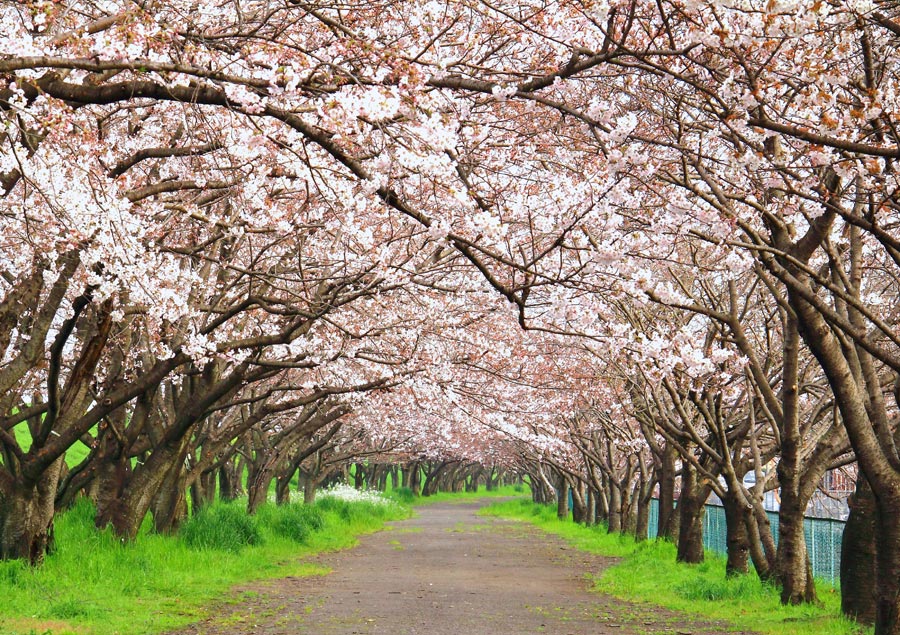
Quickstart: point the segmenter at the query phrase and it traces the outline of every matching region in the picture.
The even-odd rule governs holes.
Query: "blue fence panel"
[[[840,570],[841,543],[845,522],[840,520],[807,517],[804,521],[805,536],[814,576],[836,584],[839,580]],[[704,538],[704,546],[708,549],[724,555],[727,551],[725,515],[722,506],[707,504],[703,522]],[[657,533],[659,514],[658,500],[652,499],[650,510],[649,537],[656,537]],[[768,515],[773,535],[777,546],[779,522],[777,513],[769,511]]]

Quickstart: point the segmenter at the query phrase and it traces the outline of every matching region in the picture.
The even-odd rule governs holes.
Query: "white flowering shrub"
[[[320,499],[330,497],[349,502],[366,502],[381,505],[394,505],[395,502],[383,496],[380,492],[373,490],[358,490],[347,484],[343,483],[339,483],[319,491],[317,495]]]

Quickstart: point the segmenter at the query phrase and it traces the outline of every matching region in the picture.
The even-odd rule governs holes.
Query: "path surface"
[[[580,552],[528,525],[477,516],[478,504],[436,504],[418,508],[416,518],[390,524],[390,529],[363,538],[358,548],[315,558],[333,571],[323,577],[279,579],[253,586],[252,598],[233,606],[225,605],[216,617],[182,631],[183,635],[519,635],[535,633],[570,635],[678,634],[703,635],[726,631],[720,625],[696,623],[670,612],[628,603],[589,591],[589,576],[612,564],[612,560]]]

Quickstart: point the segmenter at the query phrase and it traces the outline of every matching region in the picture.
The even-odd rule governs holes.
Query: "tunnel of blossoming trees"
[[[900,191],[897,178],[900,9],[894,2],[813,0],[401,1],[93,2],[0,2],[0,400],[0,558],[40,562],[49,545],[54,516],[84,493],[96,504],[96,523],[129,540],[149,513],[158,532],[171,531],[218,490],[227,498],[246,493],[252,512],[273,484],[284,501],[297,474],[308,495],[355,463],[359,485],[395,478],[426,492],[527,474],[536,500],[551,502],[571,491],[575,520],[646,536],[650,499],[659,498],[659,534],[677,542],[680,561],[702,560],[702,504],[714,493],[726,509],[729,576],[752,570],[780,587],[785,604],[817,600],[803,530],[803,513],[828,474],[857,473],[844,539],[843,609],[884,633],[900,633],[900,303]],[[770,491],[781,497],[777,546],[762,503]],[[80,443],[89,449],[82,463],[67,466],[65,454]]]

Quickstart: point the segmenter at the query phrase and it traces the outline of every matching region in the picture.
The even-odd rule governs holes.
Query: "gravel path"
[[[477,516],[478,504],[435,504],[418,508],[416,518],[391,524],[388,530],[364,537],[356,549],[317,557],[314,561],[331,568],[333,573],[319,577],[278,579],[254,585],[249,599],[222,607],[215,617],[180,632],[184,635],[518,635],[538,633],[569,635],[680,634],[702,635],[727,631],[722,625],[698,623],[661,609],[628,603],[589,591],[589,576],[612,564],[613,560],[580,552],[528,525]]]

